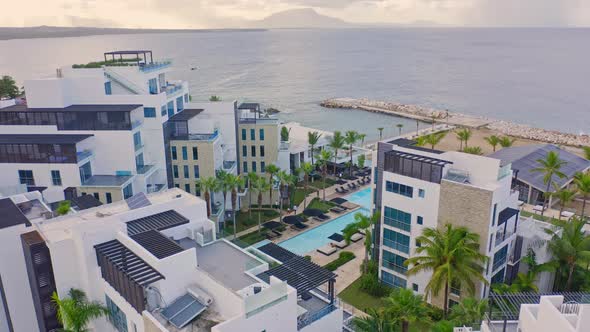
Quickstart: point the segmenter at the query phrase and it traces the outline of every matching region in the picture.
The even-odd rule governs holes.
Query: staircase
[[[134,83],[127,79],[123,76],[117,73],[108,67],[104,67],[104,73],[106,77],[115,82],[130,92],[134,94],[147,94],[147,91],[143,88]]]

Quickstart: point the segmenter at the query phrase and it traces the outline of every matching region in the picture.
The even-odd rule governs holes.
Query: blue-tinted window
[[[194,165],[194,177],[198,179],[200,176],[199,165]]]
[[[18,171],[20,184],[24,184],[28,186],[33,186],[36,184],[35,183],[32,170],[20,170]]]
[[[110,80],[109,82],[105,82],[104,84],[105,90],[105,94],[107,95],[111,95],[112,93],[112,88]]]
[[[417,216],[417,224],[422,225],[423,225],[423,217],[421,216]]]
[[[189,167],[188,165],[184,165],[183,168],[183,172],[184,178],[189,178]]]
[[[134,142],[135,150],[137,150],[142,147],[142,144],[141,135],[139,131],[133,134],[133,138]]]
[[[172,146],[171,149],[172,160],[177,160],[178,156],[177,158],[177,148],[176,146]]]
[[[178,166],[177,165],[173,165],[173,174],[174,178],[178,178],[179,176]]]
[[[248,166],[247,162],[243,162],[243,167],[242,172],[244,173],[248,173]]]
[[[248,146],[244,145],[242,147],[242,155],[243,157],[247,157],[247,147]]]
[[[149,118],[155,118],[156,116],[156,109],[153,107],[144,107],[144,117]]]
[[[162,105],[161,108],[161,116],[166,116],[166,112],[167,110],[166,105]]]
[[[257,172],[257,167],[256,162],[253,161],[252,164],[252,172]]]
[[[127,199],[133,196],[133,190],[132,185],[131,183],[124,187],[123,192],[124,199]]]
[[[242,129],[241,136],[242,136],[242,140],[245,141],[246,139],[246,135],[247,137],[246,132],[247,132],[246,129]]]
[[[254,146],[251,146],[251,157],[256,157],[256,146],[252,145]]]
[[[409,253],[409,249],[410,239],[408,236],[402,234],[388,229],[384,229],[383,238],[383,243],[384,245],[404,253]]]
[[[260,148],[260,157],[265,157],[265,147],[261,145]]]
[[[109,312],[109,315],[107,315],[107,318],[116,329],[117,331],[122,332],[128,332],[126,315],[109,297],[105,295],[106,299],[106,306]]]
[[[149,88],[149,93],[152,94],[158,94],[158,92],[157,79],[155,78],[148,80]]]
[[[418,292],[419,290],[419,286],[417,284],[413,283],[412,286],[413,291]]]
[[[397,272],[402,274],[406,274],[408,268],[404,264],[406,258],[399,255],[397,255],[386,250],[382,250],[382,266],[389,269]]]
[[[55,186],[60,186],[62,185],[62,181],[60,171],[58,170],[52,170],[51,173],[52,180],[52,184]]]
[[[181,96],[176,99],[177,108],[177,112],[180,112],[184,110],[184,106],[183,97]]]
[[[189,96],[190,95],[186,94],[184,96],[184,102],[187,103],[189,102]]]
[[[420,198],[424,198],[425,196],[425,190],[423,189],[419,189],[419,196]]]
[[[186,146],[184,146],[181,148],[182,152],[182,159],[184,160],[188,160],[188,151]]]
[[[399,288],[406,288],[407,282],[405,279],[399,277],[385,271],[381,271],[382,275],[382,282],[392,287]]]
[[[174,111],[174,102],[172,101],[170,101],[167,103],[168,117],[172,117],[173,116],[175,112]]]
[[[255,129],[250,129],[250,138],[253,142],[255,139]]]
[[[265,138],[265,135],[264,130],[262,127],[260,130],[259,128],[259,138],[262,142]]]
[[[187,193],[191,193],[190,184],[186,183],[188,184],[185,184],[185,190]]]
[[[389,207],[385,206],[384,209],[384,220],[385,224],[405,231],[409,232],[411,228],[411,214],[406,212]]]
[[[386,191],[391,192],[405,196],[411,198],[413,197],[413,187],[397,183],[396,182],[386,181]]]
[[[264,173],[265,173],[265,162],[261,162],[260,164],[261,172]]]
[[[496,270],[496,269],[505,264],[507,256],[508,248],[508,244],[501,249],[497,251],[494,255],[493,260],[492,271]]]
[[[495,274],[492,278],[491,280],[491,284],[503,283],[504,282],[504,278],[505,268],[503,268]]]
[[[198,160],[199,155],[198,152],[198,147],[192,147],[192,150],[193,160]]]

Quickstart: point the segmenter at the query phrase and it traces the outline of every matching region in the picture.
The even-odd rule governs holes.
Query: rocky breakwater
[[[590,135],[580,135],[536,128],[525,125],[512,123],[505,121],[496,121],[486,126],[491,130],[506,135],[526,139],[560,145],[565,145],[578,147],[585,146],[590,146]]]

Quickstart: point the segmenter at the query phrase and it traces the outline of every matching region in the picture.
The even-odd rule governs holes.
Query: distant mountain
[[[257,28],[275,29],[282,28],[340,28],[353,27],[354,25],[340,19],[319,14],[313,8],[305,8],[303,9],[295,9],[278,12],[258,21],[251,22],[249,26]]]

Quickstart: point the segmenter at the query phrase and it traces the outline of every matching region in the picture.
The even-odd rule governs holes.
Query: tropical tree
[[[342,232],[345,240],[347,244],[349,244],[353,235],[361,230],[363,230],[365,234],[365,239],[364,243],[365,247],[365,253],[363,261],[363,272],[366,273],[368,268],[369,257],[369,253],[371,249],[372,241],[372,237],[371,230],[372,226],[378,222],[380,218],[380,214],[377,212],[370,216],[365,215],[359,212],[354,215],[355,222],[349,224],[344,228]]]
[[[282,143],[283,142],[287,142],[289,141],[290,133],[290,129],[286,128],[288,127],[283,126],[281,129],[280,135]]]
[[[266,179],[266,178],[262,177],[258,177],[252,184],[251,182],[251,188],[252,192],[251,194],[255,192],[257,193],[258,215],[258,231],[260,234],[261,230],[261,216],[263,212],[262,206],[263,194],[265,191],[269,189],[270,185]]]
[[[392,292],[390,296],[385,299],[387,306],[385,310],[390,316],[395,317],[401,322],[402,332],[408,332],[410,325],[420,321],[423,324],[430,321],[429,313],[430,311],[426,305],[421,295],[414,294],[412,290],[404,288],[397,288]]]
[[[364,140],[365,140],[367,135],[363,133],[359,133],[358,138],[361,142],[361,147],[365,146],[364,145]]]
[[[255,182],[256,182],[259,177],[259,176],[257,173],[253,172],[249,172],[248,174],[247,172],[246,178],[248,185],[249,186],[251,192],[252,184]],[[252,196],[253,196],[252,192],[247,196],[249,196],[249,200],[248,211],[249,215],[248,219],[251,220],[251,216]]]
[[[470,295],[475,292],[475,280],[487,283],[483,275],[483,265],[487,261],[487,257],[479,252],[479,235],[471,232],[465,227],[456,227],[451,224],[446,224],[442,229],[426,228],[417,239],[422,245],[416,249],[416,256],[412,257],[405,261],[405,265],[410,266],[407,275],[413,275],[425,271],[432,271],[432,276],[425,289],[425,295],[438,296],[442,289],[444,297],[444,313],[447,314],[449,290],[452,281],[459,283],[460,287],[465,287]]]
[[[99,302],[89,302],[85,293],[82,290],[71,288],[68,293],[69,298],[60,298],[56,292],[53,292],[52,296],[52,300],[57,310],[57,319],[63,326],[62,332],[89,332],[88,325],[92,320],[109,315],[109,310]]]
[[[464,128],[456,132],[456,137],[459,139],[460,143],[460,149],[458,150],[462,151],[463,149],[463,141],[465,145],[466,148],[468,146],[468,142],[472,135],[472,131],[471,130],[467,128]]]
[[[310,175],[313,171],[314,170],[314,166],[310,163],[309,162],[305,162],[301,165],[300,170],[304,175],[304,190],[305,196],[307,195],[309,179]],[[304,205],[304,210],[306,207],[306,197],[304,197],[303,201]]]
[[[360,168],[364,168],[365,162],[366,162],[366,158],[364,154],[361,154],[357,159],[357,166]]]
[[[400,137],[402,133],[402,129],[404,125],[402,124],[397,124],[396,126],[398,129],[398,134]]]
[[[210,95],[209,101],[213,102],[217,102],[222,100],[222,98],[221,97],[216,95],[212,95],[211,97]]]
[[[349,175],[352,176],[353,156],[353,146],[359,139],[359,133],[355,131],[347,131],[345,134],[344,140],[347,145],[348,145],[349,149],[350,160],[349,169]]]
[[[198,190],[202,192],[207,206],[207,217],[211,217],[211,193],[216,192],[219,188],[219,183],[217,177],[207,177],[203,178],[196,179],[196,186]]]
[[[312,131],[314,132],[308,132],[308,143],[310,147],[311,153],[311,163],[315,165],[314,161],[315,147],[318,143],[320,138],[321,138],[322,134],[316,131]]]
[[[237,205],[237,198],[238,190],[245,185],[245,180],[240,175],[228,174],[225,178],[225,182],[227,187],[231,188],[231,197],[232,213],[233,219],[234,241],[237,237],[237,228],[236,221],[237,209],[236,211]]]
[[[496,150],[496,146],[500,144],[500,139],[499,137],[495,135],[493,135],[483,138],[492,146],[494,153]]]
[[[353,318],[354,331],[359,332],[394,332],[397,321],[384,312],[384,310],[379,310],[371,308],[367,310],[367,315],[363,317],[357,317]]]
[[[537,162],[539,166],[530,170],[533,172],[542,173],[544,176],[543,181],[546,186],[546,190],[543,196],[543,208],[541,214],[542,217],[546,209],[547,201],[550,195],[550,189],[553,182],[553,176],[558,176],[556,177],[563,178],[567,176],[560,170],[567,162],[561,160],[558,155],[555,151],[551,151],[547,153],[544,159],[538,159]]]
[[[269,202],[272,208],[273,202],[273,196],[274,180],[274,176],[280,171],[279,167],[273,164],[269,164],[268,166],[267,164],[265,171],[269,176],[269,185],[270,183],[269,190]]]
[[[382,140],[383,134],[384,127],[383,129],[383,127],[380,127],[376,129],[379,131],[379,140]]]
[[[574,177],[574,182],[578,191],[581,193],[583,201],[582,205],[581,216],[582,220],[585,220],[585,209],[587,201],[590,196],[590,173],[584,173],[578,172]]]
[[[228,177],[229,173],[223,170],[220,170],[216,171],[216,176],[218,184],[218,186],[217,190],[221,191],[223,199],[223,207],[227,206],[226,205],[227,199],[227,194],[232,190],[231,186],[227,183],[226,178]]]
[[[14,98],[18,97],[20,93],[15,81],[11,76],[5,76],[7,75],[0,77],[0,99],[5,98],[13,99]]]
[[[590,160],[590,147],[588,146],[583,146],[582,148],[584,155],[585,159]]]
[[[334,162],[336,165],[337,161],[338,155],[339,150],[343,149],[345,144],[345,139],[341,132],[339,131],[335,131],[333,136],[329,139],[329,146],[334,152]],[[336,167],[334,167],[334,176],[336,173]]]
[[[555,260],[555,266],[561,266],[567,273],[565,291],[571,290],[574,273],[579,263],[590,259],[590,236],[586,235],[584,231],[585,222],[582,219],[574,218],[569,222],[559,221],[558,226],[545,231],[552,236],[548,246]]]
[[[297,177],[286,172],[287,171],[281,170],[277,175],[277,176],[279,183],[279,193],[280,197],[279,199],[280,203],[279,208],[281,213],[280,214],[280,220],[282,223],[282,219],[283,201],[285,197],[281,196],[285,190],[286,187],[295,186],[297,182]],[[287,200],[289,197],[289,191],[285,191],[287,192]]]
[[[69,200],[65,200],[65,201],[60,202],[56,210],[57,215],[60,216],[67,215],[70,211],[71,207],[71,203]]]
[[[559,212],[559,219],[561,219],[561,216],[565,208],[569,203],[573,202],[576,195],[576,191],[574,190],[569,190],[566,188],[560,189],[556,187],[554,192],[550,194],[559,200],[560,209]]]
[[[528,248],[527,255],[520,260],[528,267],[526,273],[518,273],[511,285],[504,284],[504,283],[492,285],[492,289],[498,294],[511,293],[534,292],[538,292],[539,290],[537,285],[536,285],[539,273],[547,271],[553,271],[556,269],[555,262],[549,262],[542,264],[537,264],[535,253],[532,248]]]
[[[465,153],[476,155],[483,155],[483,153],[482,148],[478,146],[468,147],[466,146],[463,150],[464,154]]]
[[[458,304],[451,308],[450,317],[452,319],[458,323],[457,325],[463,326],[467,326],[471,325],[475,323],[479,324],[483,319],[488,308],[489,307],[487,299],[479,300],[473,297],[469,297],[464,299]]]
[[[446,135],[446,132],[439,132],[437,133],[432,133],[425,136],[424,135],[422,140],[417,140],[416,146],[417,145],[422,146],[426,145],[430,145],[433,150],[437,144],[439,144]]]
[[[325,200],[326,199],[325,192],[326,183],[325,183],[327,176],[327,166],[332,157],[332,155],[331,151],[324,149],[319,153],[317,157],[318,159],[318,164],[320,168],[322,175],[323,186],[322,184],[323,192],[323,200]]]
[[[502,136],[504,137],[501,137],[499,142],[500,146],[504,148],[511,147],[516,140],[516,139],[511,138],[507,136]]]

